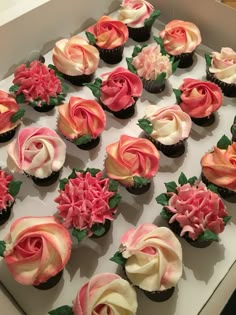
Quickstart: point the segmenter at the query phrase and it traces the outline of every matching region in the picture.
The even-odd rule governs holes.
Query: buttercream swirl
[[[4,171],[1,168],[0,170],[0,215],[2,212],[2,210],[4,210],[10,205],[13,203],[14,199],[10,193],[8,191],[8,187],[10,182],[12,181],[13,177],[12,175],[8,174]]]
[[[13,129],[16,128],[17,124],[18,126],[20,122],[18,119],[16,122],[11,122],[11,118],[19,109],[19,107],[14,98],[14,97],[7,93],[1,90],[0,91],[0,133],[4,133]]]

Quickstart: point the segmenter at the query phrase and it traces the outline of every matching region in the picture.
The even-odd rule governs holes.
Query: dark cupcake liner
[[[41,186],[43,187],[52,185],[53,184],[58,180],[60,172],[60,170],[56,172],[51,172],[53,173],[49,176],[45,178],[39,178],[26,173],[27,176],[31,178],[36,185]]]
[[[15,128],[1,134],[0,135],[0,143],[3,143],[8,141],[12,139],[14,136],[16,132],[17,127],[15,127]]]
[[[174,58],[174,62],[179,61],[178,68],[186,68],[190,67],[193,63],[193,59],[194,51],[190,53],[183,53],[179,55],[175,56],[173,56]]]
[[[99,51],[100,57],[103,61],[109,64],[116,64],[120,62],[122,60],[123,56],[124,45],[111,49],[104,49],[97,46],[96,47]]]
[[[34,106],[33,109],[38,112],[48,112],[54,109],[55,106],[53,105],[46,105],[42,106]]]
[[[148,26],[144,26],[139,28],[133,28],[128,26],[129,36],[129,37],[135,41],[139,42],[143,42],[149,40],[149,39],[151,35],[151,31],[152,25]]]
[[[95,138],[88,142],[83,144],[77,145],[76,146],[82,150],[90,150],[94,148],[98,145],[100,141],[100,137],[98,136],[99,137]]]
[[[84,83],[88,83],[92,81],[94,75],[93,73],[88,75],[84,74],[82,75],[72,76],[62,73],[64,79],[68,81],[74,85],[78,86],[82,86]]]
[[[161,143],[160,142],[155,140],[150,136],[146,136],[156,147],[159,150],[165,155],[171,158],[176,158],[184,154],[185,152],[185,145],[184,141],[181,141],[173,145],[165,145]]]
[[[122,119],[126,119],[130,118],[134,115],[135,111],[135,108],[136,100],[134,104],[126,108],[116,112],[111,110],[105,105],[100,101],[100,103],[103,109],[108,112],[112,113],[116,118]]]
[[[14,202],[11,205],[6,207],[6,209],[1,209],[0,214],[0,225],[2,225],[10,218],[11,212]]]
[[[163,302],[169,299],[173,294],[175,290],[175,287],[171,287],[171,288],[161,291],[154,291],[150,292],[145,290],[142,290],[147,297],[151,300],[157,302]]]
[[[138,187],[133,187],[135,186],[130,187],[126,187],[126,190],[130,193],[136,195],[140,195],[145,193],[150,189],[151,183],[151,182],[146,183],[148,184]]]
[[[106,220],[104,224],[105,231],[104,232],[101,236],[98,236],[94,234],[93,234],[89,237],[95,239],[105,236],[109,231],[111,226],[111,222],[110,220]]]
[[[196,124],[200,126],[203,126],[204,127],[212,125],[215,121],[215,116],[213,112],[211,115],[207,117],[197,118],[191,117],[191,120]]]
[[[154,80],[147,80],[143,78],[142,80],[143,84],[143,88],[148,92],[154,94],[161,93],[165,88],[165,81],[161,83],[161,84]]]
[[[236,97],[236,84],[234,83],[230,84],[222,81],[215,77],[216,76],[207,69],[206,72],[206,76],[207,80],[212,82],[218,85],[221,89],[223,94],[228,97]]]
[[[45,282],[43,283],[38,284],[40,285],[34,285],[34,287],[40,290],[47,290],[53,288],[60,280],[62,276],[63,272],[63,271],[62,269],[59,273],[54,276],[50,278]]]

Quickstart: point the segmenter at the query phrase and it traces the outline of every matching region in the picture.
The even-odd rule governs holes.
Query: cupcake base
[[[109,64],[116,64],[120,62],[122,60],[123,56],[124,45],[111,49],[104,49],[97,46],[96,47],[99,51],[100,57],[103,61]]]
[[[84,83],[88,83],[92,81],[93,77],[94,74],[84,75],[86,74],[76,76],[72,76],[62,73],[63,78],[68,81],[74,85],[78,86],[82,86]]]
[[[175,290],[175,287],[171,287],[171,288],[161,291],[155,291],[151,292],[144,290],[142,290],[147,297],[151,300],[157,302],[162,302],[168,300],[173,294]]]
[[[150,80],[142,79],[143,84],[143,88],[148,92],[153,94],[157,94],[162,92],[163,90],[164,92],[165,86],[165,82],[162,82],[161,84],[154,80]]]
[[[185,146],[184,141],[180,141],[179,143],[172,145],[165,145],[161,143],[160,142],[155,140],[151,137],[150,136],[146,136],[146,138],[152,142],[156,147],[159,150],[165,155],[171,158],[175,158],[180,156],[184,154],[185,152]]]
[[[147,183],[147,184],[140,187],[126,187],[126,190],[130,193],[136,195],[140,195],[147,192],[150,188],[151,184],[151,182]]]
[[[54,184],[58,179],[59,177],[60,171],[56,171],[58,172],[54,172],[49,176],[45,178],[40,178],[26,174],[26,175],[30,177],[36,185],[44,187],[47,186]]]
[[[204,127],[212,125],[215,121],[215,116],[213,112],[210,116],[201,118],[197,118],[191,117],[191,120],[196,124],[200,126],[203,126]]]
[[[151,35],[151,31],[152,25],[150,26],[145,26],[138,28],[136,28],[128,27],[129,35],[129,37],[135,41],[139,42],[143,42],[149,40],[149,39]]]
[[[9,219],[11,214],[11,210],[13,206],[14,203],[10,204],[12,205],[6,207],[6,209],[1,209],[0,216],[0,225],[2,225]]]
[[[221,89],[223,94],[228,97],[236,97],[236,84],[234,83],[230,84],[222,81],[216,78],[213,73],[211,73],[207,68],[206,75],[207,80],[212,82],[218,85]]]
[[[103,234],[99,236],[94,234],[91,235],[90,238],[95,239],[105,236],[109,231],[111,226],[111,222],[110,220],[106,220],[103,226],[104,226],[105,230]]]
[[[190,52],[192,53],[183,53],[179,55],[175,56],[171,56],[174,57],[174,62],[179,61],[178,68],[186,68],[190,67],[193,63],[193,58],[194,52]]]
[[[10,140],[14,137],[17,127],[1,134],[0,135],[0,143],[2,143],[6,142]]]
[[[47,105],[43,106],[39,107],[41,106],[34,106],[33,109],[38,112],[48,112],[54,109],[55,106],[53,105]]]
[[[40,290],[47,290],[53,288],[60,280],[62,276],[63,272],[63,271],[62,269],[59,273],[54,276],[50,278],[45,282],[43,283],[38,284],[40,285],[34,285],[34,287]]]
[[[130,118],[134,115],[135,111],[135,106],[136,102],[132,105],[125,109],[123,109],[119,111],[115,112],[116,111],[111,111],[107,106],[100,102],[103,109],[108,112],[112,113],[116,118],[122,119],[126,119]]]
[[[98,136],[97,138],[93,139],[90,141],[84,144],[76,145],[79,149],[84,150],[90,150],[94,148],[98,145],[100,141],[100,137]]]

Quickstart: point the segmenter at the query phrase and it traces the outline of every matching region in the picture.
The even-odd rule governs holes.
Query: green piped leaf
[[[25,110],[23,109],[19,109],[16,113],[11,116],[11,122],[14,123],[16,122],[24,116]]]
[[[178,89],[173,89],[173,91],[175,95],[177,104],[180,104],[182,100],[181,101],[181,97],[182,91]]]
[[[85,33],[88,39],[90,44],[95,45],[96,44],[96,40],[95,36],[91,33],[86,31]]]
[[[6,244],[5,241],[0,241],[0,256],[3,257],[4,257],[4,253],[6,248]]]
[[[168,221],[168,223],[171,217],[172,217],[172,213],[163,207],[163,208],[160,214],[163,219]]]
[[[187,184],[188,182],[187,178],[183,172],[182,171],[178,179],[178,182],[181,186]]]
[[[8,186],[8,191],[12,197],[16,197],[16,196],[18,193],[22,184],[22,181],[11,181]]]
[[[14,93],[18,91],[19,87],[19,85],[13,85],[9,88],[9,92],[10,92]]]
[[[211,59],[212,59],[210,55],[209,54],[205,54],[205,59],[207,67],[210,67],[211,65]]]
[[[166,183],[164,183],[166,187],[167,191],[168,192],[172,192],[176,193],[177,184],[173,181]]]
[[[198,178],[195,176],[192,177],[188,179],[188,182],[192,187]]]
[[[100,89],[102,84],[102,80],[100,78],[96,78],[94,82],[95,83],[85,83],[84,86],[87,86],[92,92],[95,97],[99,99],[101,95]]]
[[[74,313],[72,307],[71,307],[67,305],[64,305],[58,308],[48,312],[49,315],[74,315]]]
[[[91,230],[93,233],[95,235],[99,237],[103,235],[105,233],[105,229],[104,224],[95,223],[91,228]]]
[[[168,194],[164,193],[160,194],[160,195],[156,197],[156,201],[157,203],[162,205],[164,206],[168,205],[168,203],[170,196]]]
[[[172,62],[172,73],[174,73],[178,67],[180,62],[180,58],[179,60]]]
[[[59,186],[60,190],[64,190],[65,186],[68,182],[68,179],[66,178],[62,179],[60,179],[59,182]]]
[[[72,172],[68,177],[68,179],[71,179],[76,178],[76,172],[81,171],[75,168],[73,168]]]
[[[149,180],[143,177],[135,176],[133,178],[134,182],[134,186],[135,188],[140,187],[147,185],[149,181],[147,181]]]
[[[49,100],[49,105],[56,106],[59,104],[57,97],[50,97]]]
[[[207,187],[208,189],[217,194],[218,194],[218,190],[217,186],[216,186],[213,184],[208,184]]]
[[[126,261],[127,261],[127,259],[123,257],[121,252],[117,251],[111,259],[110,257],[110,260],[118,264],[119,265],[125,265]]]
[[[144,26],[152,26],[152,25],[155,21],[157,17],[161,14],[161,11],[157,9],[158,10],[153,11],[149,18],[145,19],[144,24]]]
[[[136,124],[148,134],[151,134],[153,132],[153,128],[152,123],[147,119],[143,118],[138,120],[138,124]]]
[[[220,149],[227,149],[230,144],[231,146],[231,140],[225,135],[223,135],[219,141],[217,143],[217,147]]]
[[[81,230],[74,228],[72,234],[78,241],[79,242],[80,242],[84,239],[87,234],[87,230],[85,229],[86,230]]]
[[[117,207],[121,199],[121,195],[119,194],[115,194],[114,196],[110,198],[108,204],[110,209],[113,209]]]
[[[159,83],[157,84],[162,84],[164,81],[166,77],[166,72],[161,72],[163,73],[160,73],[157,77],[155,81]]]
[[[109,186],[108,190],[113,192],[117,192],[118,190],[119,183],[115,180],[111,179],[109,181]]]
[[[227,223],[231,220],[231,216],[225,216],[223,219],[225,225],[227,225]]]
[[[75,140],[75,144],[78,145],[86,144],[91,141],[92,138],[91,135],[86,135],[82,136],[78,138]]]
[[[134,58],[135,57],[141,52],[142,48],[140,46],[136,45],[133,50],[132,57]]]
[[[213,232],[212,231],[207,229],[208,230],[206,230],[201,234],[200,235],[197,240],[204,241],[218,241],[219,239],[217,235]]]
[[[25,101],[25,97],[23,93],[19,94],[17,94],[15,98],[17,103],[20,104],[25,103],[26,99]]]
[[[164,47],[164,43],[162,39],[162,38],[155,36],[153,36],[153,37],[155,41],[160,47],[160,51],[162,55],[166,55],[167,53]]]
[[[95,177],[96,175],[96,174],[100,172],[100,169],[92,168],[87,168],[84,173],[88,172],[92,175],[91,176]]]
[[[54,65],[50,64],[48,66],[49,69],[54,70],[55,74],[59,79],[63,79],[63,75]]]
[[[127,56],[126,60],[128,68],[128,70],[135,74],[137,74],[137,70],[136,69],[133,65],[132,63],[133,59],[134,58],[128,58]]]

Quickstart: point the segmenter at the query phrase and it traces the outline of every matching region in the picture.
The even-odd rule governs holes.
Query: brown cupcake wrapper
[[[147,297],[151,300],[155,302],[163,302],[169,299],[173,294],[175,290],[175,287],[171,287],[171,288],[161,291],[153,291],[151,292],[144,290],[141,289]]]
[[[1,134],[0,135],[0,143],[8,142],[10,140],[15,136],[16,130],[18,126],[16,127],[15,128]]]
[[[47,290],[53,288],[60,280],[62,276],[63,272],[63,270],[62,270],[54,276],[50,278],[45,282],[43,283],[38,284],[40,285],[34,285],[34,287],[40,290]]]
[[[6,209],[1,209],[0,216],[0,226],[4,224],[6,223],[4,222],[7,222],[11,215],[11,212],[14,202],[12,204],[6,207]]]
[[[154,139],[150,136],[146,136],[156,147],[159,150],[165,155],[171,158],[176,158],[184,154],[185,152],[185,144],[184,142],[185,140],[179,142],[173,145],[165,145]]]
[[[207,80],[212,82],[216,84],[221,88],[222,92],[225,96],[233,98],[236,97],[236,84],[234,83],[230,84],[222,81],[215,77],[213,73],[211,73],[207,68],[206,72],[206,76]]]
[[[143,84],[143,88],[148,92],[153,94],[157,94],[162,92],[163,90],[164,92],[165,86],[165,81],[160,84],[157,81],[153,80],[147,80],[143,78],[142,80]]]
[[[151,33],[152,25],[148,26],[144,26],[139,28],[133,28],[128,26],[129,36],[129,37],[135,41],[140,42],[144,42],[150,39]]]
[[[210,116],[206,117],[199,118],[191,117],[191,120],[196,124],[200,126],[206,127],[212,125],[215,121],[215,116],[213,112]]]
[[[35,184],[39,186],[44,187],[49,186],[53,184],[58,180],[60,173],[61,170],[60,170],[56,172],[51,172],[53,173],[49,176],[45,178],[39,178],[26,173],[25,174],[32,179]]]
[[[92,80],[94,75],[93,73],[88,75],[84,74],[82,75],[72,76],[62,73],[64,79],[68,81],[72,84],[77,86],[81,86],[85,83],[90,83]]]
[[[145,193],[150,189],[151,183],[151,182],[146,183],[148,184],[139,187],[129,186],[131,187],[126,187],[126,190],[130,193],[136,195],[140,195]]]
[[[193,63],[193,59],[194,51],[190,53],[183,53],[179,55],[175,56],[171,56],[174,57],[175,62],[179,60],[178,68],[186,68],[190,67]]]
[[[130,106],[125,109],[120,110],[116,112],[111,110],[105,105],[100,101],[100,103],[103,109],[108,112],[112,113],[116,118],[123,119],[127,119],[132,117],[135,113],[135,109],[136,101]]]
[[[82,150],[90,150],[98,146],[98,145],[100,141],[100,137],[98,136],[97,138],[91,139],[92,140],[88,142],[80,145],[77,145],[78,148]]]
[[[109,64],[115,64],[119,63],[122,59],[123,57],[124,45],[111,49],[104,49],[99,47],[95,45],[98,50],[99,50],[100,58],[105,62]]]
[[[48,112],[54,109],[55,106],[53,105],[47,105],[43,106],[34,106],[33,109],[38,112]]]
[[[111,222],[110,220],[106,220],[104,224],[105,231],[104,232],[101,236],[98,236],[94,234],[92,234],[89,238],[95,239],[100,238],[106,235],[109,231],[111,227]]]

